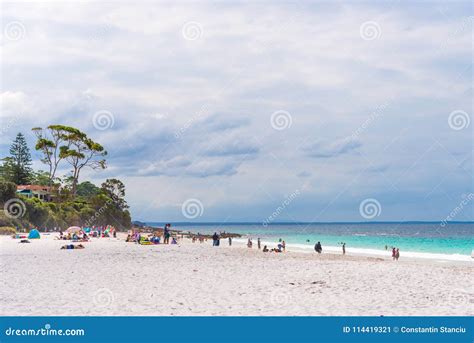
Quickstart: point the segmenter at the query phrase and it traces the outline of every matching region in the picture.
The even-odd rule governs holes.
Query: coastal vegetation
[[[32,128],[36,138],[35,150],[41,155],[40,161],[46,166],[47,171],[34,170],[30,150],[23,134],[19,132],[11,146],[8,156],[3,156],[0,168],[0,226],[3,232],[9,232],[8,227],[23,230],[33,227],[44,228],[66,228],[73,225],[83,226],[104,225],[112,225],[121,231],[131,227],[131,218],[125,198],[125,185],[118,179],[107,179],[98,186],[87,180],[80,181],[81,172],[86,168],[102,170],[107,168],[106,158],[107,152],[104,147],[79,129],[62,125],[51,125],[45,128]],[[65,175],[57,175],[63,171]],[[38,189],[38,193],[30,192]]]

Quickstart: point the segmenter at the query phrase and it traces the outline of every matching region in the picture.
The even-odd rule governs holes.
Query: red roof
[[[50,187],[49,186],[35,185],[18,185],[17,188],[17,190],[21,191],[22,190],[41,191],[48,192],[50,191]]]

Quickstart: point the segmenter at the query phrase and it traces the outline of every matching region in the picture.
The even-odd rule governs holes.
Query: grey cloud
[[[354,139],[350,138],[344,138],[331,141],[321,141],[311,144],[302,148],[307,156],[315,158],[331,158],[350,153],[355,151],[363,145],[360,142]]]

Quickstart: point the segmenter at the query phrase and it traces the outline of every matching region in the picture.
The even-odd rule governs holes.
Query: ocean
[[[276,245],[280,238],[290,246],[309,251],[313,249],[315,242],[320,241],[325,251],[341,251],[341,243],[346,243],[347,252],[374,255],[390,255],[391,246],[399,248],[402,256],[455,260],[474,261],[471,255],[474,248],[474,222],[452,222],[445,224],[437,222],[409,222],[397,223],[391,222],[389,223],[275,223],[265,226],[260,223],[172,223],[173,229],[210,234],[223,231],[241,234],[254,239],[261,238],[262,242]],[[158,222],[147,222],[149,226],[162,227],[164,223]]]

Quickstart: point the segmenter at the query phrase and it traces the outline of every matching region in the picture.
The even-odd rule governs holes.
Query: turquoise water
[[[250,223],[175,223],[172,228],[201,233],[210,233],[224,231],[238,233],[255,238],[259,237],[263,240],[276,241],[280,238],[289,243],[314,245],[315,241],[320,241],[323,246],[337,246],[344,241],[347,247],[370,249],[385,250],[385,246],[391,247],[395,246],[405,251],[432,253],[470,255],[474,247],[474,223],[453,223],[443,226],[439,223],[327,223],[307,224],[303,223],[295,224],[273,224],[265,227],[261,224]],[[147,223],[153,226],[161,226],[163,223]]]

